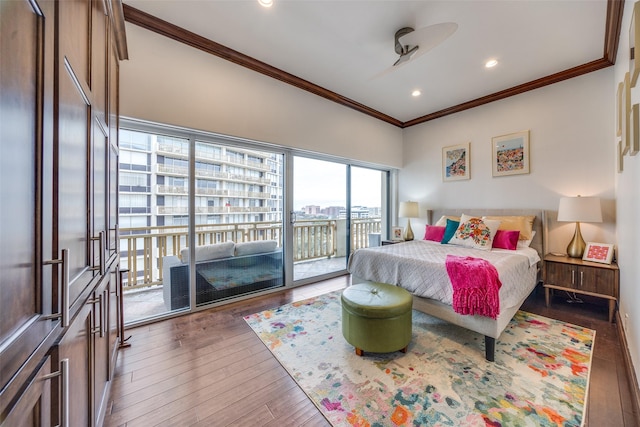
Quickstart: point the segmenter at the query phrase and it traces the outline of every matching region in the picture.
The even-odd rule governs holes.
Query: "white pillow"
[[[242,242],[235,245],[235,256],[249,255],[259,253],[266,253],[275,251],[277,247],[277,242],[274,240],[266,240],[262,241]]]
[[[225,242],[216,244],[201,246],[195,248],[195,256],[196,262],[225,258],[234,257],[235,242]],[[181,250],[181,259],[184,264],[189,263],[189,249],[188,247]]]
[[[534,237],[535,237],[536,231],[532,231],[531,234],[531,239],[525,240],[518,240],[517,247],[517,249],[520,249],[529,247]]]
[[[436,223],[435,226],[442,226],[446,227],[447,223],[447,219],[449,219],[460,222],[460,217],[454,216],[443,215]]]
[[[493,241],[501,221],[484,219],[479,217],[473,217],[468,215],[462,214],[459,225],[454,235],[448,243],[482,250],[491,251]]]

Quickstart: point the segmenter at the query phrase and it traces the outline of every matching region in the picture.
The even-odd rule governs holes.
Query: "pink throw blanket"
[[[453,308],[455,312],[465,315],[481,315],[496,319],[500,311],[499,291],[501,284],[496,268],[486,260],[472,257],[463,257],[452,255],[447,255],[445,264],[453,289]]]

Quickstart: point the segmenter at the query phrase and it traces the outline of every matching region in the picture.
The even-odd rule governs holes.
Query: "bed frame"
[[[435,300],[414,296],[413,301],[413,308],[417,310],[481,334],[485,336],[485,356],[488,361],[494,361],[495,355],[495,340],[499,337],[526,299],[528,295],[512,307],[502,307],[497,319],[476,315],[461,315],[455,312],[451,306]],[[453,209],[441,210],[433,210],[432,218],[434,223],[443,215],[459,216],[463,213],[474,216],[493,215],[535,215],[536,217],[532,228],[536,233],[530,246],[538,251],[541,260],[545,251],[544,243],[545,239],[544,214],[542,210],[520,209]],[[541,280],[541,270],[539,266],[537,283]],[[357,283],[358,279],[354,278],[353,283]]]

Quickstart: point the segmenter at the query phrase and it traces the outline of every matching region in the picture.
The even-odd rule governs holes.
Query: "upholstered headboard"
[[[443,215],[459,216],[464,213],[465,214],[475,216],[496,216],[519,215],[535,215],[533,229],[536,233],[531,243],[530,247],[534,248],[539,253],[541,260],[546,252],[544,243],[545,239],[544,215],[542,210],[526,209],[434,209],[432,216],[432,225]]]

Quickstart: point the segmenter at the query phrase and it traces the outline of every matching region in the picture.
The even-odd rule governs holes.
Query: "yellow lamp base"
[[[414,240],[414,235],[410,224],[410,220],[408,217],[407,222],[407,227],[405,228],[404,239],[405,241],[409,241]]]
[[[580,229],[580,223],[576,221],[576,227],[574,235],[572,239],[567,248],[567,253],[569,257],[578,258],[582,258],[583,255],[586,248],[586,245],[582,237]]]

